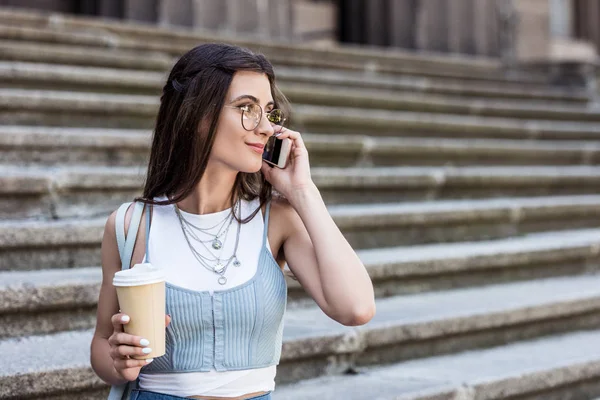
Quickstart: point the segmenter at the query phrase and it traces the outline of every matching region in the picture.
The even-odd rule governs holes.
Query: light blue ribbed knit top
[[[166,354],[143,367],[144,373],[154,373],[209,371],[213,369],[220,371],[260,368],[278,364],[281,354],[283,331],[283,318],[287,302],[287,286],[281,269],[267,248],[267,238],[270,207],[268,202],[266,209],[263,236],[260,243],[261,249],[256,273],[250,280],[230,289],[214,291],[212,295],[207,291],[195,291],[166,282],[166,312],[173,317],[166,331]],[[123,270],[129,267],[144,205],[136,202],[127,238],[124,232],[125,213],[131,203],[124,203],[117,212],[116,229]],[[150,225],[150,212],[146,212],[146,260],[149,261],[148,244]],[[114,386],[109,399],[117,398],[118,387]]]

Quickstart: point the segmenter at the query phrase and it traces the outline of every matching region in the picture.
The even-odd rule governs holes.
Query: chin
[[[243,165],[239,165],[238,171],[245,173],[255,173],[260,171],[262,166],[262,157],[260,161],[261,162],[250,162]]]

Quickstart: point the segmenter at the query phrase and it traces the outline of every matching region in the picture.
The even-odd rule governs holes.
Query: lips
[[[264,145],[262,144],[252,144],[246,143],[251,149],[258,153],[262,154],[264,149]]]

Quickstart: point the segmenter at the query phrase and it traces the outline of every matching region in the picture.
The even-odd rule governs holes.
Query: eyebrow
[[[244,99],[249,99],[255,102],[256,103],[260,104],[260,103],[259,99],[251,95],[249,95],[245,94],[238,97],[231,101],[230,104],[238,101]],[[272,101],[268,102],[265,107],[270,105],[274,105],[274,102]]]

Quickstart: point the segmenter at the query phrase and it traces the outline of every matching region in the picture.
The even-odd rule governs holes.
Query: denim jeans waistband
[[[191,400],[187,397],[183,397],[167,394],[161,393],[140,389],[133,389],[131,393],[130,400],[180,400],[182,399]],[[245,400],[272,400],[271,393],[273,392],[268,392],[268,393],[250,398]]]

